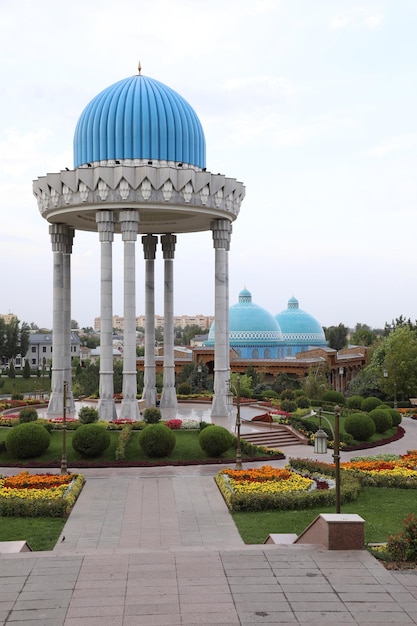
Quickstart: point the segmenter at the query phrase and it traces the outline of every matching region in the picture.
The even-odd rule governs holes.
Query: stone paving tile
[[[355,611],[353,617],[360,626],[364,625],[368,626],[371,622],[376,625],[385,624],[396,624],[400,626],[406,626],[415,622],[403,612],[391,612],[387,613],[383,612],[370,612],[366,611]]]
[[[56,625],[62,623],[65,618],[67,609],[57,608],[44,609],[38,608],[31,608],[29,609],[12,609],[7,620],[7,623],[26,621],[31,621],[35,626],[37,622],[43,621],[54,620]]]
[[[349,612],[338,611],[336,616],[334,612],[324,610],[319,613],[317,612],[309,612],[303,611],[299,612],[295,612],[296,623],[302,626],[319,626],[323,624],[330,624],[331,626],[335,626],[341,624],[358,625],[358,623]]]
[[[173,614],[169,615],[148,615],[140,616],[136,615],[128,616],[124,616],[123,622],[123,626],[180,626],[184,623],[181,618],[179,614]],[[79,626],[77,625],[66,625],[64,626]]]
[[[78,617],[70,618],[65,620],[65,626],[125,626],[124,624],[123,617],[119,616],[99,617],[93,617]],[[36,623],[31,623],[33,624],[27,626],[36,626]],[[51,624],[51,626],[59,626],[56,624]],[[16,626],[21,626],[20,624]]]

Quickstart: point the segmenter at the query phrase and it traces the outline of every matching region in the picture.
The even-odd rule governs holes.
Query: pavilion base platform
[[[270,534],[267,538],[264,543],[282,545],[302,544],[317,545],[325,548],[329,550],[361,550],[365,548],[364,533],[365,520],[356,514],[320,514],[299,536],[292,534]]]

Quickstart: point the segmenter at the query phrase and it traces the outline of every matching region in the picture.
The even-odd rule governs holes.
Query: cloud
[[[351,11],[335,15],[329,18],[328,23],[331,30],[358,30],[363,29],[374,30],[379,29],[382,25],[384,20],[384,16],[381,10],[371,6],[365,7],[355,6]]]
[[[370,157],[384,158],[385,156],[417,146],[417,132],[411,133],[401,134],[387,139],[365,151],[365,156]]]

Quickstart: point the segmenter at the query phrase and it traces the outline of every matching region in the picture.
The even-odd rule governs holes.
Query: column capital
[[[144,253],[144,260],[155,260],[156,254],[156,249],[158,241],[158,238],[153,235],[150,234],[142,236],[142,241]]]
[[[72,253],[72,247],[74,236],[75,230],[73,227],[63,224],[51,224],[49,227],[49,233],[51,238],[52,248],[53,252],[58,252],[70,254]]]
[[[170,260],[174,259],[175,249],[177,239],[176,235],[171,234],[167,233],[168,234],[161,235],[161,240],[163,255],[164,260]]]
[[[113,211],[105,210],[100,210],[96,212],[96,221],[98,229],[100,242],[113,242],[114,238],[115,220]]]
[[[228,251],[230,249],[230,245],[232,229],[232,223],[228,220],[220,219],[216,219],[211,222],[211,226],[213,241],[213,245],[215,249],[224,249]]]
[[[132,210],[124,210],[120,211],[119,218],[122,236],[122,241],[128,241],[135,242],[137,238],[139,219],[139,212],[135,210],[131,209]]]

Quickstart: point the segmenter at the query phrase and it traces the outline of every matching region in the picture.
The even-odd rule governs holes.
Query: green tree
[[[390,397],[397,397],[404,400],[417,395],[417,329],[407,324],[403,326],[399,326],[386,337],[382,343],[381,348],[375,351],[373,362],[375,359],[375,365],[380,366],[380,385],[383,391]]]
[[[259,385],[261,384],[263,380],[263,376],[257,372],[255,366],[251,365],[247,368],[246,373],[246,375],[251,379],[252,383],[252,389],[254,389]]]
[[[364,346],[373,346],[377,339],[377,336],[373,330],[366,324],[356,323],[355,330],[351,337],[351,343],[355,345]]]
[[[27,379],[30,378],[31,373],[29,361],[27,360],[25,360],[23,371],[23,378]]]
[[[76,376],[75,381],[79,395],[87,396],[98,395],[99,389],[99,362],[92,364],[88,364],[85,368],[81,368],[81,372]]]
[[[278,373],[271,386],[273,390],[279,394],[286,389],[300,389],[300,384],[298,380],[284,372]]]
[[[186,325],[183,329],[179,326],[175,327],[175,336],[174,341],[176,345],[182,345],[189,346],[192,339],[196,336],[204,333],[203,329],[197,325]]]
[[[355,377],[349,384],[347,394],[349,396],[358,396],[365,397],[374,396],[379,398],[383,396],[383,392],[380,385],[381,379],[380,367],[371,362],[368,366],[360,370]]]
[[[329,347],[335,350],[341,350],[346,346],[347,342],[348,328],[341,323],[337,326],[332,326],[325,328],[325,336],[328,343]]]
[[[329,389],[328,381],[325,370],[320,367],[310,367],[308,374],[302,381],[302,388],[307,397],[311,399],[319,399],[323,393]]]
[[[12,362],[17,355],[25,356],[29,347],[29,335],[30,329],[28,324],[24,322],[20,325],[19,319],[15,317],[7,324],[4,323],[4,319],[0,318],[0,356],[3,362],[7,361]]]
[[[417,320],[414,324],[409,317],[408,320],[401,315],[397,318],[390,323],[385,322],[384,332],[384,336],[388,336],[392,332],[399,328],[407,327],[412,330],[417,330]]]

